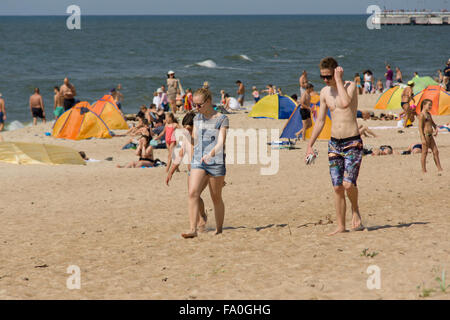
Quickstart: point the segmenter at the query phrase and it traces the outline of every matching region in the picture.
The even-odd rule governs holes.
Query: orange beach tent
[[[79,140],[93,138],[112,138],[112,134],[103,120],[95,113],[90,108],[90,104],[85,101],[79,103],[61,115],[54,124],[53,129],[52,136],[56,138],[61,138],[73,140]]]
[[[433,103],[432,108],[430,113],[433,115],[450,115],[450,93],[446,92],[443,88],[438,85],[429,86],[414,96],[415,103],[418,107],[416,109],[417,114],[421,113],[420,107],[424,99],[430,99]]]
[[[105,95],[99,100],[92,104],[91,109],[94,112],[102,119],[111,130],[127,130],[128,126],[121,112],[115,103],[114,98],[110,95]]]

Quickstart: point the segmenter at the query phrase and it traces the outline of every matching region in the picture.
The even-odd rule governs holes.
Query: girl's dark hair
[[[174,114],[172,112],[168,114],[168,117],[172,119],[173,122],[178,124],[178,121]]]
[[[421,104],[420,107],[420,111],[424,110],[423,109],[423,106],[428,103],[432,104],[432,100],[428,99],[424,99]]]
[[[295,101],[297,101],[298,97],[297,94],[294,94],[290,97]]]
[[[193,126],[195,115],[195,113],[191,111],[190,111],[183,117],[182,124],[183,126],[187,126],[188,125]]]

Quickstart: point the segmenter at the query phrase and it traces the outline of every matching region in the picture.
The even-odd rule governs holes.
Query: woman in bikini
[[[175,78],[175,74],[173,71],[169,71],[167,75],[168,79],[167,80],[167,95],[169,102],[170,107],[172,112],[175,113],[177,110],[176,99],[177,101],[177,92],[178,94],[180,90],[179,87],[179,83],[177,79]]]
[[[433,120],[431,116],[430,111],[432,107],[432,101],[428,99],[424,99],[421,104],[421,112],[419,116],[419,131],[422,143],[422,151],[421,162],[422,170],[425,174],[427,172],[426,167],[426,158],[428,153],[428,149],[431,149],[436,166],[439,172],[443,170],[441,166],[439,156],[439,152],[433,136],[437,136],[438,132],[437,127]]]

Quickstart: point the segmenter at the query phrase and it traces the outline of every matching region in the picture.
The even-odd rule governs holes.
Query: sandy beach
[[[328,237],[328,233],[336,228],[333,194],[329,173],[326,141],[315,144],[319,153],[316,163],[310,166],[304,164],[305,142],[298,142],[295,150],[279,150],[280,167],[276,175],[260,175],[261,164],[227,164],[226,183],[223,193],[226,209],[223,235],[214,236],[214,215],[208,189],[203,194],[208,216],[208,232],[189,240],[182,239],[179,234],[189,229],[187,207],[187,177],[185,165],[175,175],[169,187],[165,185],[165,168],[116,169],[115,165],[137,160],[133,150],[120,150],[129,138],[123,137],[101,140],[68,141],[45,136],[52,126],[48,124],[1,133],[5,140],[44,143],[67,146],[86,153],[88,157],[102,161],[81,166],[16,165],[0,163],[2,178],[0,215],[2,224],[0,235],[0,299],[423,299],[450,299],[450,294],[442,292],[436,279],[444,271],[450,274],[450,223],[448,217],[450,205],[450,134],[440,133],[436,139],[444,172],[438,174],[431,155],[427,157],[428,174],[421,173],[420,155],[365,156],[358,181],[361,214],[367,230]],[[364,138],[364,144],[376,147],[388,143],[398,152],[421,140],[416,126],[398,134],[398,129],[375,130],[378,138]],[[282,128],[286,120],[250,119],[244,111],[229,115],[231,128]],[[81,271],[81,290],[69,290],[65,284],[68,278],[67,267],[77,265]],[[381,272],[381,288],[372,290],[367,287],[367,267],[377,265]],[[359,96],[359,109],[381,112],[373,109],[377,95]],[[359,121],[370,127],[397,126],[396,121]],[[437,124],[450,123],[450,116],[433,116]],[[167,150],[156,150],[155,157],[167,161]],[[347,228],[351,218],[347,204]],[[111,156],[114,161],[104,161]]]

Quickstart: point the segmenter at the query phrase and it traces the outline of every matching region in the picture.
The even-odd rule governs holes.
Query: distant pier
[[[375,24],[388,25],[450,25],[450,12],[394,12],[385,11],[374,14],[372,22]]]

